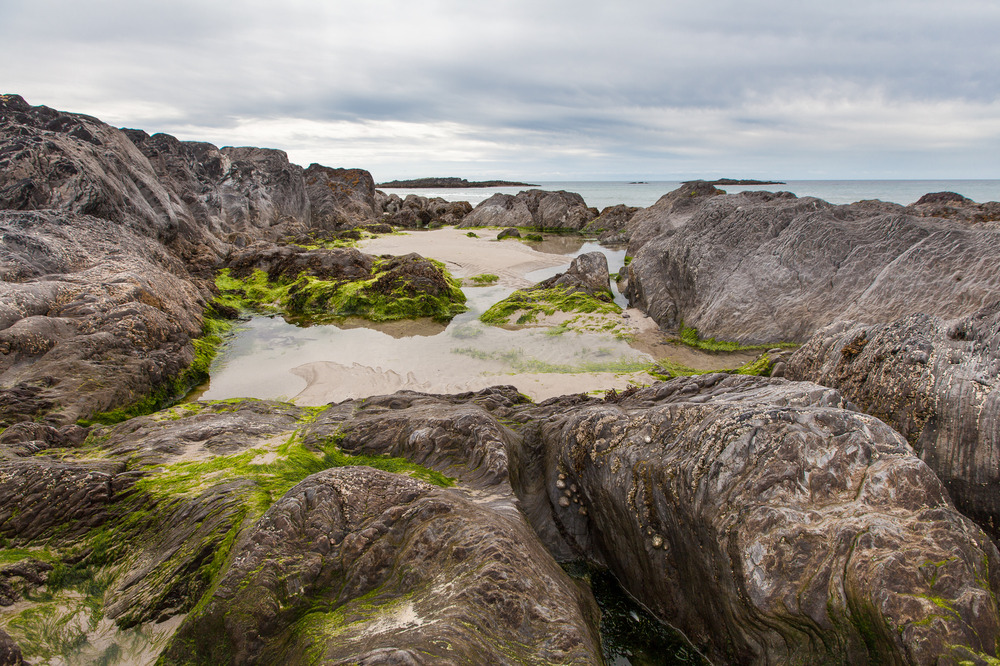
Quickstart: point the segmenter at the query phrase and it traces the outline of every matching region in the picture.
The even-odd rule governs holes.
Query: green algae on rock
[[[336,260],[322,264],[334,250],[304,250],[296,247],[291,258],[259,257],[243,261],[238,269],[223,269],[217,278],[216,285],[220,292],[218,303],[238,309],[280,314],[303,323],[316,323],[354,316],[380,321],[425,317],[446,321],[466,310],[465,299],[458,280],[451,277],[442,263],[412,254],[396,257],[371,258],[364,255],[350,260],[348,272]],[[289,268],[300,269],[294,275]]]

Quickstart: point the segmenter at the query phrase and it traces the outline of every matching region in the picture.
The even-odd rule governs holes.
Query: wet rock
[[[597,663],[600,659],[596,636],[576,610],[580,601],[575,586],[530,536],[525,525],[485,510],[456,494],[419,481],[364,467],[327,470],[307,478],[276,503],[237,543],[232,565],[203,609],[189,616],[164,654],[163,663],[186,663],[191,660],[219,663],[310,663],[317,658],[333,663],[365,663],[391,652],[391,664],[405,655],[409,663],[517,663],[540,661],[547,663]]]
[[[905,436],[918,454],[941,478],[958,507],[996,538],[1000,537],[1000,499],[996,491],[1000,476],[996,462],[1000,452],[1000,304],[994,304],[971,316],[951,321],[926,315],[913,315],[885,324],[838,322],[820,330],[787,361],[786,377],[812,381],[836,388],[860,409],[885,421]]]
[[[1000,273],[993,269],[1000,259],[999,232],[986,226],[912,215],[902,206],[869,201],[838,207],[813,198],[797,198],[787,193],[754,192],[722,196],[694,197],[701,202],[685,212],[665,214],[643,243],[637,226],[628,253],[635,256],[628,268],[630,301],[647,311],[663,328],[676,328],[682,323],[707,337],[750,343],[782,341],[804,342],[817,329],[841,318],[880,322],[919,312],[945,317],[965,316],[992,301],[1000,290]],[[643,224],[638,213],[631,223]]]
[[[587,553],[609,566],[628,591],[661,618],[679,628],[718,663],[793,663],[812,660],[851,663],[931,663],[965,654],[954,645],[992,654],[1000,629],[1000,618],[991,590],[996,589],[998,554],[990,539],[956,511],[941,483],[898,434],[876,419],[844,409],[846,403],[836,391],[805,383],[719,375],[711,379],[680,379],[642,389],[616,403],[563,399],[531,408],[525,446],[547,456],[542,474],[547,480],[545,497],[519,489],[524,504],[548,503],[551,518],[530,510],[536,530],[556,554]],[[585,517],[553,488],[560,472],[578,486]]]
[[[513,227],[509,227],[504,229],[498,233],[496,239],[499,240],[503,240],[507,238],[521,238],[521,235],[517,228]]]
[[[597,210],[587,207],[583,199],[579,194],[562,191],[527,190],[514,195],[510,195],[498,193],[481,202],[467,215],[458,227],[463,228],[489,226],[514,227],[534,227],[546,229],[582,229],[597,216]]]

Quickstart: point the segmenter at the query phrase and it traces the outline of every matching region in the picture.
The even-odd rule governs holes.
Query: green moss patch
[[[557,287],[548,289],[519,290],[490,307],[480,318],[482,322],[492,325],[502,325],[509,324],[512,317],[517,316],[514,323],[521,325],[537,322],[540,315],[553,315],[557,312],[620,315],[622,309],[616,304],[582,292]]]
[[[499,281],[499,276],[494,274],[480,274],[466,279],[475,286],[485,286],[493,284]]]
[[[698,349],[711,352],[728,352],[764,350],[776,348],[796,348],[800,345],[794,343],[777,343],[750,345],[746,345],[736,342],[720,340],[713,338],[702,338],[696,328],[681,324],[678,333],[678,337],[673,340]]]
[[[218,302],[238,310],[280,314],[303,323],[317,323],[355,316],[375,321],[387,321],[411,318],[429,317],[439,321],[447,321],[467,309],[460,282],[449,275],[443,264],[431,260],[402,258],[376,259],[371,277],[361,280],[333,280],[321,279],[303,272],[293,280],[270,281],[265,271],[257,270],[244,279],[234,278],[228,270],[222,270],[215,281],[220,293]]]

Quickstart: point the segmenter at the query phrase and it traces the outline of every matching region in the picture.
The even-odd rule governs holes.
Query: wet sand
[[[669,342],[654,321],[635,308],[591,322],[586,316],[566,330],[564,324],[576,314],[557,313],[526,326],[490,327],[478,321],[479,314],[517,288],[533,285],[538,275],[568,267],[571,256],[538,251],[518,240],[495,241],[496,230],[477,230],[478,238],[469,237],[464,230],[445,228],[378,237],[361,243],[361,250],[373,254],[403,254],[414,252],[444,262],[455,277],[466,278],[485,273],[499,275],[499,282],[489,287],[465,287],[470,310],[445,326],[428,320],[408,320],[378,324],[362,320],[348,320],[333,326],[296,327],[278,318],[256,317],[230,342],[202,395],[205,400],[244,397],[290,399],[300,405],[318,405],[404,390],[434,393],[459,393],[507,383],[535,400],[575,393],[601,394],[610,389],[623,390],[631,384],[649,384],[655,380],[643,370],[650,362],[665,359],[674,364],[700,370],[732,369],[756,357],[754,353],[710,354]],[[563,248],[540,244],[558,251],[576,252],[582,244],[577,240]]]

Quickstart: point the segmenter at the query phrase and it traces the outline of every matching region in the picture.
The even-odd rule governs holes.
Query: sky
[[[110,124],[222,145],[250,145],[283,149],[294,163],[366,168],[379,181],[427,176],[532,180],[683,180],[700,177],[798,179],[1000,179],[1000,4],[994,0],[756,0],[639,1],[545,0],[301,0],[222,2],[211,0],[0,0],[0,92],[20,94],[30,103],[95,116]]]

